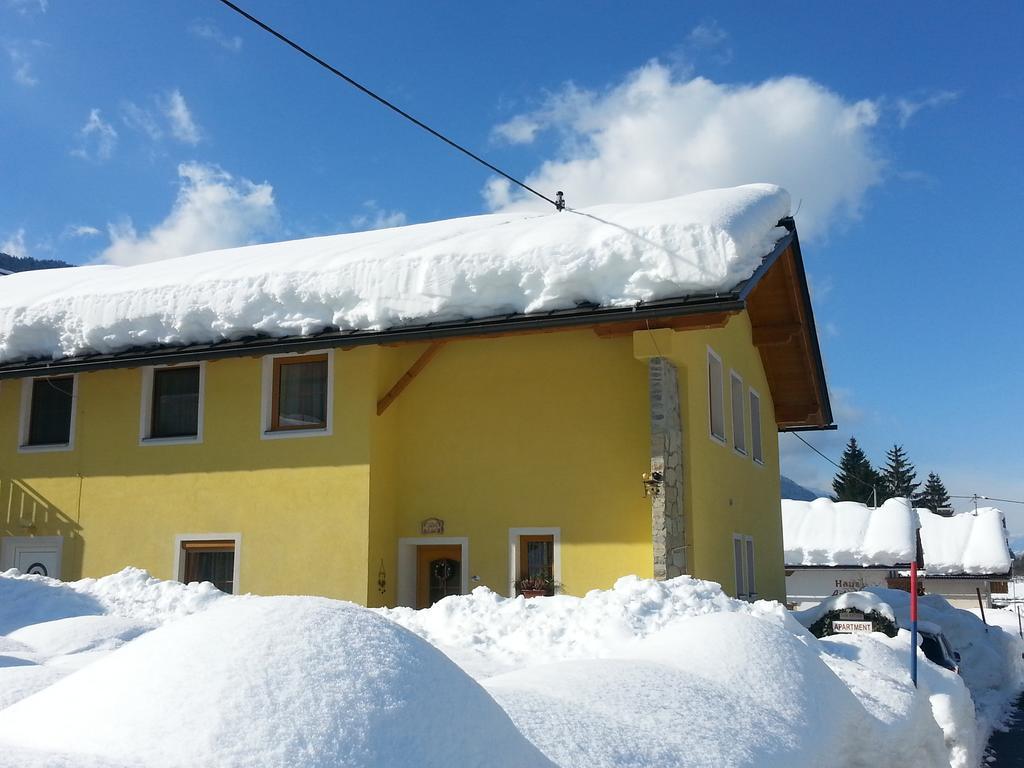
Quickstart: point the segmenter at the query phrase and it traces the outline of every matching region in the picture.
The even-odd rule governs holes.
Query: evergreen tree
[[[851,437],[842,455],[840,462],[840,470],[836,475],[833,481],[834,501],[854,501],[871,504],[873,500],[873,488],[879,486],[879,479],[878,474],[856,441],[855,437]],[[883,491],[879,488],[879,495]]]
[[[914,466],[909,460],[901,445],[894,445],[886,454],[887,463],[881,473],[881,477],[885,498],[902,497],[913,499],[920,484],[916,479],[916,470]]]
[[[950,498],[946,489],[939,476],[935,472],[930,472],[923,490],[914,500],[916,506],[924,507],[933,511],[950,505]]]

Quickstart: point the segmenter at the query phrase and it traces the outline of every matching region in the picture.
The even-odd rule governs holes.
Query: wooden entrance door
[[[461,545],[422,545],[417,547],[417,609],[426,608],[446,596],[461,594],[462,575],[461,570]]]

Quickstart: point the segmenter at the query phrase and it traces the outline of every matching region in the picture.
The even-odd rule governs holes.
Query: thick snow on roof
[[[786,565],[821,566],[891,566],[910,563],[915,558],[917,520],[904,498],[889,499],[876,509],[857,502],[834,502],[825,497],[811,502],[783,499],[782,508],[785,561]]]
[[[756,184],[703,192],[653,203],[610,205],[543,215],[493,214],[389,229],[235,248],[128,267],[101,266],[19,273],[0,281],[0,363],[35,357],[57,358],[90,352],[107,353],[134,346],[210,342],[259,334],[274,336],[312,333],[328,328],[378,330],[414,322],[451,320],[576,307],[582,301],[611,306],[730,289],[751,275],[784,232],[776,223],[790,212],[790,195],[775,185]]]
[[[997,508],[988,507],[948,517],[937,515],[926,509],[917,509],[920,521],[922,545],[926,573],[932,575],[977,574],[1004,574],[1010,572],[1011,560],[1003,524],[1003,513]]]

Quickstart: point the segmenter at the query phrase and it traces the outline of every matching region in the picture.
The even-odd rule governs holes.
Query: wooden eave
[[[782,253],[751,288],[746,297],[746,306],[751,325],[752,340],[759,352],[774,402],[776,420],[780,431],[833,428],[833,419],[799,244],[795,230],[791,230],[792,236]]]
[[[832,429],[832,416],[797,235],[792,218],[780,222],[789,232],[764,259],[752,276],[728,291],[651,301],[623,307],[603,307],[591,304],[531,314],[507,314],[488,317],[413,324],[377,331],[329,329],[314,334],[288,337],[253,336],[240,339],[189,345],[138,347],[111,354],[89,354],[59,359],[36,359],[0,364],[0,380],[237,357],[247,357],[333,348],[345,350],[374,345],[392,345],[590,329],[603,338],[629,334],[639,330],[668,328],[680,331],[722,327],[734,315],[746,309],[751,319],[753,340],[760,353],[775,406],[779,430]]]

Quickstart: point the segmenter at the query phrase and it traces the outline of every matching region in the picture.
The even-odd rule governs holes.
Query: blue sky
[[[413,113],[549,192],[563,188],[571,204],[650,198],[748,181],[775,181],[791,189],[815,297],[816,315],[840,431],[806,436],[833,458],[854,433],[877,464],[893,442],[903,443],[921,475],[939,471],[950,492],[1024,499],[1024,409],[1017,388],[1024,377],[1024,328],[1018,300],[1024,221],[1024,5],[1005,1],[985,5],[860,3],[820,10],[819,4],[775,3],[757,12],[748,4],[627,4],[301,3],[248,0],[246,7]],[[337,81],[211,0],[162,3],[0,0],[0,173],[5,181],[0,210],[0,250],[81,263],[98,259],[124,263],[210,247],[452,217],[523,204],[478,167]],[[788,436],[782,438],[784,471],[804,483],[826,489],[832,469]],[[1024,506],[1004,505],[1013,531],[1024,534]]]

